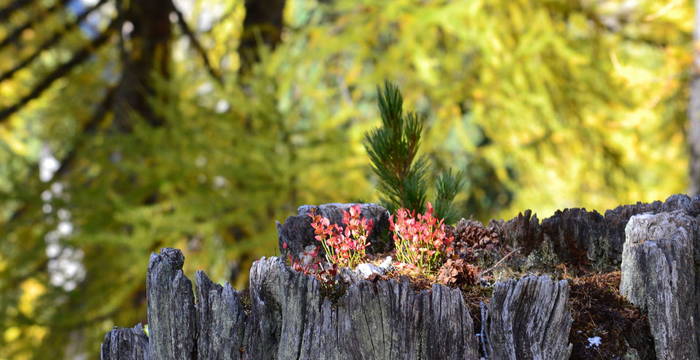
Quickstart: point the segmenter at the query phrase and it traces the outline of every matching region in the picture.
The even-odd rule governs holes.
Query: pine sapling
[[[382,122],[382,126],[366,134],[364,145],[370,158],[373,170],[379,179],[378,188],[382,194],[382,202],[389,211],[393,212],[400,208],[406,208],[422,212],[426,198],[426,185],[425,178],[427,170],[427,162],[424,157],[416,159],[423,127],[423,119],[415,113],[403,114],[403,99],[397,86],[386,81],[383,90],[378,88],[378,101]]]
[[[435,211],[437,217],[444,219],[446,224],[451,224],[456,223],[459,219],[459,215],[453,204],[456,196],[463,186],[464,173],[461,171],[455,174],[452,173],[451,168],[439,174],[435,184],[436,188]]]
[[[426,157],[417,157],[425,119],[414,112],[403,113],[403,97],[397,86],[386,81],[383,88],[378,87],[378,105],[383,126],[366,133],[364,145],[372,164],[373,171],[379,179],[378,188],[381,194],[381,202],[392,213],[402,208],[419,213],[424,212],[427,195],[427,183],[428,163]],[[458,215],[453,206],[453,200],[462,187],[462,173],[454,174],[450,171],[446,171],[437,178],[436,187],[435,212],[438,217],[447,219],[448,223],[456,222]]]

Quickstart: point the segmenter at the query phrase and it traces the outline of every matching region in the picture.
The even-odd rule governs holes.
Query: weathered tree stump
[[[526,255],[543,247],[551,248],[560,261],[571,265],[587,267],[602,272],[619,269],[625,236],[625,226],[631,217],[638,214],[667,212],[681,210],[693,217],[700,215],[700,197],[691,198],[685,195],[678,194],[669,197],[665,202],[639,203],[632,205],[625,205],[606,211],[603,216],[596,211],[588,211],[584,209],[567,209],[555,212],[553,216],[545,219],[540,223],[536,216],[529,209],[508,221],[490,221],[489,226],[499,232],[503,242],[513,247],[521,248]]]
[[[148,279],[150,337],[146,338],[139,326],[133,329],[116,329],[107,334],[102,349],[102,359],[387,359],[479,359],[479,347],[472,319],[460,291],[437,284],[429,290],[416,291],[407,280],[361,281],[350,285],[342,294],[324,294],[318,279],[292,270],[279,258],[264,258],[256,262],[251,271],[249,309],[244,306],[243,295],[230,287],[213,284],[202,271],[197,273],[197,301],[195,305],[189,281],[182,274],[183,255],[175,249],[163,249],[160,254],[151,256]],[[492,343],[489,351],[496,359],[502,354],[530,354],[552,359],[564,358],[570,317],[565,306],[568,288],[565,282],[554,282],[545,277],[533,278],[497,284],[494,299],[487,309],[489,320],[485,332]],[[508,317],[515,307],[528,309],[523,315],[537,317],[530,320]],[[514,331],[515,337],[503,336]]]
[[[698,359],[698,298],[698,282],[696,270],[698,256],[698,225],[695,219],[687,215],[684,210],[666,213],[637,215],[632,217],[626,227],[627,237],[622,257],[622,275],[620,287],[621,294],[628,298],[630,302],[647,311],[654,340],[656,353],[659,359]]]
[[[569,334],[572,323],[567,282],[532,276],[495,283],[492,298],[482,305],[481,314],[470,314],[461,290],[438,285],[418,291],[408,280],[362,280],[363,276],[349,276],[343,286],[329,289],[312,276],[291,269],[284,263],[287,255],[297,256],[315,242],[307,213],[312,209],[338,223],[349,204],[329,204],[316,207],[300,207],[299,214],[278,225],[281,257],[263,258],[253,264],[249,290],[238,292],[229,285],[213,284],[202,271],[196,274],[196,291],[181,270],[185,259],[177,249],[164,249],[150,258],[147,281],[149,336],[139,327],[112,330],[105,337],[101,352],[102,360],[179,359],[477,359],[567,359],[572,351]],[[541,222],[528,212],[510,221],[491,222],[489,226],[499,234],[502,243],[523,248],[526,253],[549,247],[558,261],[584,269],[597,270],[622,269],[620,292],[648,313],[657,357],[663,359],[698,359],[699,276],[700,252],[697,217],[700,213],[700,199],[675,194],[664,202],[621,206],[602,215],[580,209],[564,210]],[[362,208],[363,215],[374,220],[378,228],[386,230],[388,213],[378,205],[364,204]],[[639,344],[620,354],[635,354]]]

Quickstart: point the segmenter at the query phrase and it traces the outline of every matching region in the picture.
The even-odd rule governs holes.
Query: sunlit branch
[[[17,27],[0,42],[0,50],[6,46],[12,43],[17,41],[23,32],[30,28],[63,7],[68,4],[72,0],[60,0],[51,5],[50,7],[31,17],[25,22]]]
[[[46,90],[57,80],[68,74],[72,69],[86,60],[97,49],[109,40],[112,34],[121,22],[121,18],[115,18],[105,30],[89,44],[74,53],[71,59],[50,73],[44,78],[26,95],[14,104],[4,109],[0,110],[0,123],[5,121],[13,114],[18,111],[30,101],[40,96]]]
[[[38,49],[26,58],[22,60],[12,68],[6,72],[0,75],[0,82],[4,81],[14,76],[15,73],[24,68],[35,60],[46,50],[57,44],[66,34],[76,28],[94,11],[106,2],[106,0],[102,0],[79,15],[74,22],[65,25],[65,26],[62,30],[55,33],[37,48]]]
[[[223,84],[223,79],[218,71],[213,67],[208,58],[207,54],[205,50],[197,38],[197,37],[192,31],[187,24],[183,15],[173,4],[172,10],[176,15],[178,20],[178,24],[182,31],[187,36],[194,47],[201,57],[208,72],[219,84]]]

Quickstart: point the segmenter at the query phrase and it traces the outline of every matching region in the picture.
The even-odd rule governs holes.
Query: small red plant
[[[428,202],[426,212],[418,215],[404,208],[397,210],[396,215],[390,216],[390,229],[393,233],[397,260],[401,262],[415,265],[424,271],[431,272],[437,270],[444,259],[446,253],[452,251],[453,236],[448,235],[442,219],[438,220],[433,214],[433,206]]]
[[[291,268],[298,272],[316,277],[323,285],[332,284],[335,280],[338,270],[337,266],[334,264],[325,264],[318,260],[308,263],[295,258],[290,255],[288,258]]]
[[[314,229],[315,239],[321,242],[325,252],[327,260],[331,263],[340,266],[353,267],[359,264],[365,257],[365,250],[370,243],[368,240],[369,235],[373,226],[373,221],[361,217],[361,209],[359,205],[354,205],[349,210],[343,212],[343,228],[335,224],[330,224],[330,220],[314,213],[308,214],[313,220],[311,225]]]
[[[332,288],[338,285],[338,267],[334,264],[328,264],[319,257],[319,250],[317,246],[313,246],[302,253],[300,257],[295,257],[290,254],[288,256],[288,265],[295,271],[300,272],[306,275],[314,276],[321,284],[325,288]]]

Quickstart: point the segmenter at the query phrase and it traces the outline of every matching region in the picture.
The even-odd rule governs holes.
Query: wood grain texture
[[[666,213],[637,215],[631,218],[626,228],[627,237],[622,258],[622,276],[619,290],[629,301],[648,312],[650,326],[654,339],[656,354],[659,359],[698,359],[698,327],[696,322],[698,318],[698,282],[696,270],[698,255],[697,243],[698,239],[698,225],[695,218],[688,216],[684,210]]]
[[[549,360],[568,359],[573,347],[568,341],[572,320],[567,304],[569,293],[569,287],[566,281],[555,281],[545,276],[530,276],[517,280],[496,283],[493,296],[489,304],[482,307],[482,334],[486,356],[490,359],[514,360],[519,359],[536,359]]]

